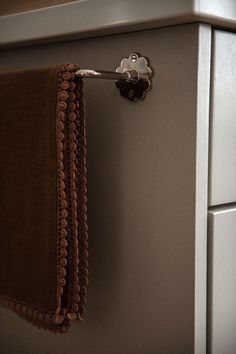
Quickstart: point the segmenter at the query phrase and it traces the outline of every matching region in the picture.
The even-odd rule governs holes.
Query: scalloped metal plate
[[[121,72],[119,73],[128,72],[131,78],[126,81],[118,80],[116,82],[116,86],[120,89],[120,93],[123,97],[127,98],[131,101],[136,101],[139,99],[143,99],[148,91],[151,89],[151,82],[152,70],[149,65],[146,58],[136,53],[132,53],[128,58],[123,58],[120,65],[116,70],[116,72]],[[138,77],[138,81],[133,79],[134,77]]]

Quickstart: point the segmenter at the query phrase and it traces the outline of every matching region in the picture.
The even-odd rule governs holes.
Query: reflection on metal
[[[119,89],[122,96],[127,98],[132,101],[137,101],[137,99],[142,99],[145,97],[146,93],[151,87],[151,83],[152,71],[148,63],[146,58],[135,53],[133,53],[127,58],[122,59],[120,66],[117,68],[115,72],[96,70],[86,69],[78,70],[75,75],[85,78],[95,78],[116,80],[116,85]]]

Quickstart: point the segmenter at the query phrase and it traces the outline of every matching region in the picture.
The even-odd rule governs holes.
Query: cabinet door
[[[209,212],[209,295],[209,354],[236,354],[236,264],[236,206],[232,208],[217,208],[213,211]]]
[[[0,309],[0,353],[48,354],[53,352],[60,354],[205,354],[206,314],[206,273],[208,134],[209,81],[211,37],[211,29],[204,25],[193,24],[183,26],[72,41],[3,51],[0,57],[0,70],[5,71],[53,65],[59,63],[76,62],[83,68],[115,70],[122,58],[136,51],[148,57],[155,72],[152,89],[144,100],[133,103],[121,97],[114,83],[110,80],[85,80],[84,85],[86,105],[86,117],[88,137],[88,204],[90,279],[86,320],[81,324],[76,322],[66,336],[56,338],[44,332],[40,332],[8,311]]]
[[[211,137],[210,162],[210,194],[209,199],[210,205],[217,205],[236,201],[236,117],[236,34],[218,30],[214,32],[213,43],[212,94],[212,98]]]

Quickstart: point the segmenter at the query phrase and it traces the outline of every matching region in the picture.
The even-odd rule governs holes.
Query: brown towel
[[[0,81],[0,247],[0,303],[37,326],[57,332],[66,332],[71,320],[83,319],[85,302],[88,270],[87,257],[86,190],[85,148],[86,148],[83,94],[82,81],[74,75],[78,67],[72,64],[68,64],[42,69],[0,74]]]

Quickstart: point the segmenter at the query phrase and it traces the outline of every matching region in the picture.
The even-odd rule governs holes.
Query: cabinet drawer
[[[236,201],[236,34],[222,31],[214,31],[213,52],[212,84],[211,125],[211,136],[210,159],[210,186],[209,205],[215,205],[232,202]]]
[[[209,297],[208,301],[209,329],[209,354],[235,354],[236,350],[236,338],[235,334],[236,330],[236,231],[236,206],[232,208],[219,208],[209,212],[209,283]]]

